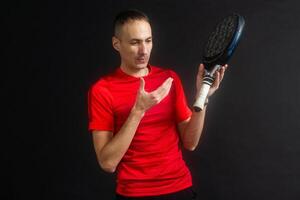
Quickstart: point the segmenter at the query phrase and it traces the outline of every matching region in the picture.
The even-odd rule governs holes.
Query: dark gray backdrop
[[[148,14],[152,21],[154,44],[151,64],[172,68],[181,76],[188,100],[192,105],[194,96],[195,73],[200,62],[202,50],[209,33],[219,19],[233,12],[238,12],[246,18],[246,29],[238,49],[230,62],[230,66],[220,89],[211,99],[201,145],[193,152],[184,152],[185,158],[192,172],[195,187],[202,199],[247,199],[251,200],[264,199],[300,199],[300,175],[300,147],[299,143],[300,114],[299,67],[300,3],[296,0],[275,0],[257,1],[220,0],[176,1],[172,0],[133,1],[11,1],[2,7],[4,19],[4,60],[1,84],[4,88],[3,118],[4,138],[1,147],[3,162],[1,173],[2,179],[6,186],[2,195],[11,199],[113,199],[115,175],[104,173],[98,166],[92,144],[91,137],[87,130],[87,91],[90,85],[103,75],[117,67],[119,63],[118,55],[111,46],[112,20],[118,11],[128,8],[137,8]]]

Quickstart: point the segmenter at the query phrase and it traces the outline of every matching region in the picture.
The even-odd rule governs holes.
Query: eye
[[[132,45],[136,45],[140,43],[136,40],[134,40],[129,43]]]
[[[146,40],[147,43],[151,43],[152,41],[152,39],[150,39]]]

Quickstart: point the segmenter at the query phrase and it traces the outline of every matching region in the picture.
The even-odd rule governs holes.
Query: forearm
[[[100,158],[100,163],[103,169],[107,169],[107,171],[109,171],[114,172],[117,166],[121,160],[128,149],[131,143],[136,131],[139,124],[141,120],[144,115],[144,112],[133,108],[130,113],[127,119],[121,128],[114,136],[109,143],[106,144],[101,151],[99,155],[100,155],[101,159]]]
[[[192,115],[189,121],[186,125],[182,134],[182,141],[185,148],[192,151],[196,148],[198,144],[202,133],[205,117],[206,109],[206,105],[203,110],[199,112],[197,112],[193,111]]]
[[[136,101],[127,119],[121,128],[104,146],[98,154],[99,154],[98,159],[100,162],[101,167],[107,171],[114,172],[114,171],[128,149],[131,143],[139,124],[145,113],[148,109],[157,104],[164,98],[166,97],[170,90],[173,79],[171,78],[166,79],[163,84],[153,91],[149,93],[144,90],[145,82],[142,77],[140,80],[140,88],[139,88]]]

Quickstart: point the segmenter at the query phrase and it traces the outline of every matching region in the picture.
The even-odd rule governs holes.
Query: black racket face
[[[208,40],[205,50],[204,55],[207,57],[213,57],[223,52],[230,42],[235,32],[238,20],[237,21],[237,16],[233,15],[233,16],[226,17],[223,21],[218,24],[215,30],[211,34]]]
[[[239,19],[240,15],[235,14],[228,16],[225,18],[219,23],[217,25],[215,29],[211,34],[206,45],[204,50],[203,61],[207,66],[217,64],[225,64],[221,62],[226,62],[226,59],[224,59],[224,54],[235,39],[236,33],[238,29],[239,23]],[[221,63],[216,63],[216,62],[220,62]]]

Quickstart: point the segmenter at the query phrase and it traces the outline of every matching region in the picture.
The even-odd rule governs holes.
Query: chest
[[[136,100],[140,85],[140,80],[138,79],[136,80],[122,82],[116,87],[111,87],[110,90],[113,96],[113,104],[115,124],[117,131],[127,119],[130,112],[136,101]],[[174,111],[175,105],[175,89],[172,85],[171,88],[167,96],[161,101],[156,105],[147,110],[140,124],[141,127],[146,127],[151,125],[169,122],[173,121],[174,115],[175,109]],[[156,90],[168,77],[161,77],[145,78],[145,91],[150,93]]]

